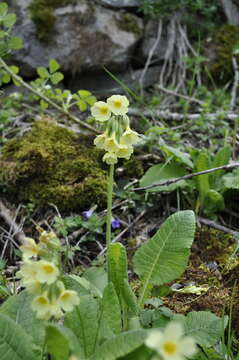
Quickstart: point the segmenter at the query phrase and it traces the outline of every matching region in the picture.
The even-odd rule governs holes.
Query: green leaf
[[[4,71],[2,78],[2,82],[5,84],[9,83],[11,81],[11,77],[9,73],[5,72]]]
[[[212,165],[213,168],[222,166],[228,164],[230,160],[232,151],[231,146],[227,145],[226,145],[218,151],[213,160]],[[210,183],[212,188],[215,189],[215,187],[220,187],[221,182],[221,178],[225,172],[225,170],[221,170],[217,171],[214,171],[216,172],[210,174],[209,177]]]
[[[9,13],[11,14],[7,14],[5,18],[4,16],[3,23],[3,25],[8,28],[12,27],[15,23],[16,21],[16,15],[13,13]]]
[[[2,3],[0,3],[0,16],[3,17],[7,14],[8,10],[8,4],[4,2]]]
[[[24,291],[19,294],[10,297],[0,306],[0,314],[4,314],[8,316],[23,328],[26,332],[32,339],[35,344],[41,347],[43,346],[45,334],[45,321],[36,318],[35,313],[31,309],[32,296],[25,291]]]
[[[64,79],[64,75],[60,72],[55,72],[57,73],[52,74],[50,77],[51,82],[55,85],[62,81]]]
[[[139,310],[136,297],[127,279],[124,279],[123,284],[123,297],[125,302],[133,315],[138,315],[139,311]]]
[[[11,318],[5,315],[0,313],[0,360],[31,360],[36,359],[32,349],[33,345],[28,337],[20,325],[16,324]]]
[[[84,99],[90,96],[91,96],[91,92],[86,90],[80,90],[76,93],[78,93],[82,99]]]
[[[15,74],[18,74],[20,69],[19,68],[19,67],[12,65],[14,66],[10,66],[11,71]]]
[[[164,144],[160,146],[161,150],[165,152],[167,156],[167,157],[174,156],[175,160],[182,163],[183,164],[187,165],[188,167],[193,168],[194,166],[190,158],[190,155],[186,153],[180,151],[179,149],[175,148],[172,147],[165,144]]]
[[[125,279],[128,280],[128,274],[127,257],[125,248],[122,244],[118,243],[114,243],[116,244],[110,244],[108,254],[108,261],[110,281],[113,283],[120,301],[121,301],[123,293],[124,281]]]
[[[22,48],[23,46],[23,44],[22,39],[13,36],[13,37],[10,38],[8,44],[9,48],[13,50],[18,50]]]
[[[187,336],[192,336],[196,341],[200,345],[209,347],[214,345],[222,336],[225,328],[227,324],[228,319],[226,316],[224,319],[218,317],[214,314],[210,312],[206,311],[202,311],[196,312],[194,311],[189,313],[186,317],[181,315],[174,315],[173,320],[179,321],[183,324],[186,337]]]
[[[199,192],[200,201],[201,203],[201,207],[203,206],[204,200],[207,193],[210,189],[209,180],[209,175],[207,174],[203,174],[205,175],[200,175],[196,177],[196,180],[197,188]],[[195,168],[196,172],[198,172],[206,170],[210,168],[210,162],[208,154],[205,151],[201,151],[195,162]]]
[[[84,277],[80,277],[76,275],[72,274],[74,275],[69,275],[69,277],[75,280],[81,286],[86,290],[87,290],[87,294],[91,294],[98,297],[102,297],[102,293],[101,290],[92,283],[85,278]]]
[[[239,189],[239,169],[235,169],[232,173],[227,174],[223,176],[223,180],[224,186],[228,189]]]
[[[47,326],[46,331],[46,341],[47,349],[50,354],[54,356],[54,359],[59,360],[68,360],[70,355],[73,354],[77,356],[81,356],[82,351],[75,335],[71,330],[61,325],[56,325],[52,324]]]
[[[50,59],[49,62],[49,69],[51,74],[57,71],[60,67],[59,63],[54,59]]]
[[[106,320],[109,326],[113,331],[116,334],[120,333],[122,329],[121,316],[121,309],[118,297],[114,287],[113,283],[109,283],[106,287],[103,294],[102,305],[102,315],[101,315],[104,320]]]
[[[93,106],[94,104],[97,100],[95,96],[91,96],[85,99],[85,100],[88,105]]]
[[[83,276],[86,279],[97,288],[98,288],[101,294],[103,294],[104,288],[106,287],[107,283],[107,274],[103,267],[90,266],[84,273]]]
[[[102,345],[98,347],[93,355],[89,360],[100,360],[105,359],[110,360],[114,360],[126,355],[135,350],[142,345],[146,337],[147,332],[144,330],[134,330],[132,331],[124,332],[112,338],[105,341]]]
[[[150,167],[140,181],[140,187],[143,187],[152,185],[160,182],[179,177],[183,176],[187,173],[186,172],[181,166],[175,163],[164,165],[166,164],[158,164],[151,167]],[[186,186],[186,182],[184,181],[180,181],[173,184],[166,186],[158,186],[151,189],[147,190],[148,192],[173,191],[178,188],[181,188]]]
[[[43,110],[48,108],[48,106],[49,106],[47,102],[43,100],[40,100],[40,106],[42,110],[43,108]]]
[[[75,308],[72,312],[67,314],[65,320],[64,324],[74,332],[80,344],[80,348],[83,350],[81,356],[86,358],[90,356],[94,353],[97,340],[98,330],[98,320],[99,308],[97,300],[90,296],[82,296],[80,299],[80,305]]]
[[[222,195],[216,191],[212,189],[206,193],[205,200],[205,206],[204,210],[205,214],[209,216],[215,213],[215,212],[222,211],[225,207],[224,199]]]
[[[180,276],[186,267],[189,255],[189,251],[193,241],[195,229],[195,217],[193,211],[180,211],[170,216],[161,226],[157,233],[140,248],[136,252],[133,259],[134,270],[142,280],[143,285],[140,302],[142,306],[145,298],[145,294],[150,284],[155,285],[159,285],[173,280]]]
[[[43,67],[38,67],[37,70],[37,74],[38,74],[40,78],[45,79],[49,78],[50,76],[50,75],[47,69]]]
[[[81,100],[78,100],[76,104],[80,110],[81,111],[85,111],[87,109],[87,105],[85,101]]]

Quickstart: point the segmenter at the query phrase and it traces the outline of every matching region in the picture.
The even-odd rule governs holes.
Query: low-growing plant
[[[111,243],[112,202],[114,177],[114,166],[120,158],[129,158],[133,152],[133,145],[139,140],[139,135],[131,129],[129,119],[127,115],[129,102],[125,96],[113,95],[106,102],[100,101],[95,103],[91,109],[93,117],[102,124],[103,133],[95,138],[95,145],[105,151],[103,159],[109,166],[107,219],[106,224],[106,268],[94,266],[86,270],[82,276],[66,274],[61,259],[62,247],[55,233],[39,229],[39,241],[26,237],[21,248],[23,261],[17,276],[21,278],[21,283],[25,290],[5,301],[0,308],[0,334],[1,340],[0,355],[3,360],[18,359],[30,360],[35,359],[46,359],[47,355],[56,360],[88,360],[141,359],[182,360],[196,354],[196,343],[207,348],[213,346],[222,335],[228,319],[221,319],[209,312],[193,312],[186,315],[176,315],[168,309],[161,306],[160,299],[150,297],[154,285],[160,286],[179,277],[186,268],[195,230],[195,219],[193,211],[180,211],[170,216],[161,226],[157,233],[137,250],[133,258],[133,271],[139,278],[136,292],[130,285],[128,275],[128,265],[126,249],[121,243]]]

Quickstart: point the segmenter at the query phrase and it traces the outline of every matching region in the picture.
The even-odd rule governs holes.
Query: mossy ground
[[[232,298],[233,288],[238,278],[239,272],[239,261],[238,257],[232,256],[236,246],[235,242],[231,236],[207,227],[203,227],[197,231],[196,237],[193,245],[188,268],[181,278],[176,282],[185,285],[194,283],[198,287],[204,285],[209,286],[208,290],[200,295],[172,292],[164,298],[164,304],[177,313],[187,313],[191,311],[203,311],[207,310],[212,312],[219,316],[223,316],[224,312],[228,314],[231,303],[233,300],[233,313],[232,320],[237,339],[239,335],[238,315],[239,305],[239,288],[237,285],[234,298]]]
[[[59,207],[62,211],[68,211],[83,210],[88,208],[93,204],[98,204],[100,208],[106,205],[106,194],[107,182],[106,173],[101,167],[101,153],[92,146],[92,140],[82,135],[78,137],[72,132],[55,124],[53,120],[45,119],[46,120],[37,121],[30,132],[20,139],[15,139],[10,141],[4,146],[1,161],[0,179],[2,180],[5,195],[10,199],[26,203],[31,203],[36,206],[42,206],[52,203]]]

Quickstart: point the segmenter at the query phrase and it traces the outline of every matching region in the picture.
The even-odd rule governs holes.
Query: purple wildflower
[[[87,220],[91,217],[94,211],[94,209],[90,209],[87,211],[83,211],[82,214],[83,218]]]
[[[111,225],[112,229],[117,229],[121,227],[121,223],[120,220],[112,218],[111,221]]]

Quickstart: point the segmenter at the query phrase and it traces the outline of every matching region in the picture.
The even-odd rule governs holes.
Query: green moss
[[[73,132],[56,125],[53,121],[45,120],[41,120],[36,122],[30,132],[20,139],[15,139],[7,143],[3,149],[3,154],[1,160],[0,181],[4,182],[6,195],[10,198],[17,201],[30,202],[36,205],[46,205],[53,202],[59,209],[67,211],[81,210],[89,208],[93,203],[103,207],[106,205],[106,197],[107,179],[105,171],[101,167],[101,159],[102,155],[100,151],[89,145],[91,139],[82,135],[77,137]]]
[[[132,33],[138,36],[142,36],[143,33],[141,28],[138,23],[137,18],[135,15],[127,13],[123,14],[120,14],[120,17],[115,17],[116,22],[119,28],[124,31]]]
[[[37,35],[40,40],[44,41],[48,41],[56,20],[54,13],[54,10],[57,8],[77,3],[77,0],[32,0],[29,6],[29,9],[31,16],[32,21],[35,23],[37,30]]]
[[[124,163],[124,167],[126,175],[130,177],[136,177],[140,178],[144,174],[144,170],[141,162],[134,157],[132,156],[129,160],[125,160]]]
[[[235,47],[238,43],[239,35],[239,26],[228,25],[224,25],[216,31],[212,39],[212,46],[215,52],[215,59],[211,65],[209,65],[209,70],[216,82],[220,83],[224,83],[231,80],[233,72],[232,63],[232,58]],[[237,61],[239,58],[237,55]]]

